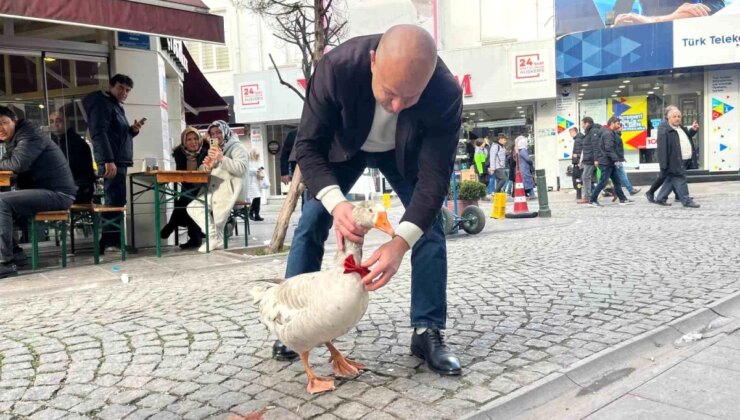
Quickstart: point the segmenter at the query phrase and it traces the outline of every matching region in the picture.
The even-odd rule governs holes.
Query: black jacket
[[[187,158],[184,151],[181,145],[174,148],[172,154],[175,161],[176,170],[187,170]],[[200,150],[196,159],[196,163],[198,167],[202,164],[209,151],[209,146],[205,141]],[[186,190],[197,187],[195,184],[183,183],[182,188]]]
[[[583,145],[582,150],[583,156],[583,160],[584,164],[592,165],[597,159],[595,155],[595,149],[601,134],[602,127],[600,124],[594,123],[584,134]]]
[[[615,163],[621,161],[617,151],[621,144],[621,139],[617,133],[605,127],[602,128],[600,137],[596,144],[595,151],[595,157],[599,165],[610,166],[614,166]]]
[[[624,146],[621,134],[621,132],[614,132],[618,140],[615,145],[615,150],[616,154],[621,162],[622,162],[626,161],[624,153]]]
[[[373,119],[376,102],[371,88],[370,51],[377,49],[381,34],[354,38],[333,49],[320,60],[309,83],[293,155],[302,171],[309,191],[314,195],[329,185],[339,185],[330,163],[350,161],[358,152],[368,137]],[[402,176],[417,185],[402,220],[412,222],[424,231],[429,229],[438,215],[448,191],[462,118],[462,90],[443,61],[438,59],[436,68],[417,104],[401,112],[398,117],[395,139],[395,163]],[[361,159],[355,159],[358,166],[365,166]]]
[[[290,162],[290,155],[294,146],[295,141],[297,133],[297,129],[293,129],[288,132],[284,141],[282,150],[280,158],[280,164],[281,176],[286,176],[291,174],[290,167],[291,165],[296,166]]]
[[[60,148],[68,162],[73,175],[73,179],[78,186],[82,184],[87,184],[91,185],[95,183],[97,177],[93,167],[93,161],[91,148],[80,135],[75,132],[73,128],[71,128],[61,135],[57,135],[51,134],[51,138]]]
[[[681,150],[680,139],[677,131],[666,122],[664,120],[659,127],[657,141],[657,155],[661,171],[665,172],[670,175],[681,175],[685,174],[685,168]],[[683,126],[678,127],[685,132],[692,144],[692,153],[694,148],[692,139],[696,132],[692,129],[688,129]]]
[[[132,131],[123,108],[116,98],[107,92],[98,91],[89,94],[84,98],[83,103],[87,117],[88,127],[93,141],[95,158],[100,165],[104,163],[113,162],[118,166],[133,166],[133,139],[137,134]]]
[[[584,135],[579,132],[574,138],[572,153],[572,163],[577,165],[580,161],[581,155],[583,151],[583,147]]]
[[[77,191],[69,165],[60,148],[47,136],[41,133],[40,129],[34,123],[27,120],[17,121],[15,135],[6,143],[6,151],[0,162],[0,170],[11,171],[17,175],[16,184],[19,189],[44,189],[62,193],[74,198]]]

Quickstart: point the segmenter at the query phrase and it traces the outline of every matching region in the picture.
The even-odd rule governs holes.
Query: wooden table
[[[14,172],[10,171],[0,171],[0,187],[6,187],[11,186],[11,178]]]
[[[148,191],[154,191],[154,210],[156,253],[157,257],[161,257],[161,239],[160,234],[161,226],[160,205],[175,201],[181,197],[186,197],[203,204],[205,209],[205,233],[206,252],[210,252],[210,247],[208,229],[208,209],[207,194],[209,178],[209,173],[200,171],[156,170],[128,174],[130,186],[129,190],[130,196],[131,230],[131,245],[135,250],[135,201]],[[183,183],[194,184],[195,187],[186,190],[177,187]],[[202,187],[206,188],[203,199],[198,197]],[[136,192],[134,186],[141,188]],[[173,182],[175,186],[169,186]]]

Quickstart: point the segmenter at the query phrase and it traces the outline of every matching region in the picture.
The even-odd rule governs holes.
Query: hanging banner
[[[608,106],[607,115],[620,117],[623,125],[622,138],[626,150],[645,149],[647,145],[648,129],[647,106],[647,97],[643,96],[638,96],[634,97],[623,97],[613,98],[608,100]]]
[[[570,159],[572,154],[573,144],[573,139],[569,132],[570,127],[577,126],[578,117],[576,100],[573,85],[568,84],[559,86],[559,92],[556,105],[557,125],[557,141],[558,159]]]
[[[739,103],[739,72],[734,70],[708,72],[707,81],[707,91],[710,97],[709,104],[711,108],[711,121],[709,129],[708,154],[707,168],[711,171],[737,171],[740,157],[738,150],[739,135],[737,110]]]

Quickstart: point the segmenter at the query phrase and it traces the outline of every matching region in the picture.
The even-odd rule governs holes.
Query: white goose
[[[330,350],[333,369],[336,376],[351,377],[357,375],[364,365],[347,359],[331,344],[332,340],[345,334],[357,324],[366,312],[369,298],[361,280],[362,245],[344,239],[344,252],[337,252],[336,266],[328,270],[295,276],[279,284],[268,284],[253,287],[251,293],[260,310],[262,322],[286,345],[300,354],[308,379],[307,391],[311,394],[334,390],[334,382],[332,378],[316,376],[311,369],[308,360],[310,350],[323,344]],[[384,208],[364,201],[353,208],[353,215],[357,223],[366,228],[377,228],[392,236],[393,232]]]

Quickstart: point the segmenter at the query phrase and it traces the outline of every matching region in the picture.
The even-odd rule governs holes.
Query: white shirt
[[[362,151],[374,153],[381,152],[386,152],[395,149],[395,137],[398,114],[393,114],[384,110],[380,104],[376,102],[374,117],[369,134],[361,149]],[[338,185],[331,185],[322,189],[316,196],[322,203],[330,214],[338,204],[347,200]],[[404,221],[399,226],[394,232],[406,241],[411,249],[423,234],[423,231],[413,223]]]
[[[389,113],[378,103],[376,102],[374,117],[369,134],[361,149],[366,152],[385,152],[395,149],[395,138],[398,114]]]
[[[683,128],[679,126],[680,127],[674,127],[678,134],[680,142],[682,160],[688,160],[692,158],[692,146],[690,140],[687,135]]]

